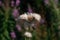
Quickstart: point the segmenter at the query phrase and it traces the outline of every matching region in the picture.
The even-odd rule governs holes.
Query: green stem
[[[31,38],[28,39],[31,40]]]
[[[27,40],[26,36],[25,39],[26,40]]]

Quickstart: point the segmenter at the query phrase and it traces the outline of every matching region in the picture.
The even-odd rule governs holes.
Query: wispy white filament
[[[25,36],[30,38],[31,36],[32,38],[32,34],[29,32],[25,32],[24,34]]]
[[[22,19],[28,20],[28,17],[29,15],[33,17],[38,21],[42,20],[41,19],[41,16],[39,14],[35,13],[25,13],[21,15],[20,14],[19,18]]]

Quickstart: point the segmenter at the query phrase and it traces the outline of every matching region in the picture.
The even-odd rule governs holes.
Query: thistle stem
[[[27,40],[26,36],[25,39],[26,40]]]

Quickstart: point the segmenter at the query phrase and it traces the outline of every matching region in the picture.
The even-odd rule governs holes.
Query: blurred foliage
[[[44,0],[35,0],[35,3],[36,5],[34,7],[32,7],[33,8],[35,7],[36,9],[35,9],[35,12],[37,12],[40,14],[42,13],[41,10],[43,11],[43,14],[45,18],[46,23],[45,24],[40,25],[40,29],[39,30],[41,31],[39,32],[40,36],[38,40],[60,40],[59,30],[58,30],[58,27],[60,26],[60,0],[59,1],[58,5],[55,5],[54,1],[53,0],[49,0],[49,2],[50,4],[49,5],[43,5],[44,4]],[[12,15],[12,9],[14,8],[9,6],[9,7],[5,8],[4,7],[0,7],[0,40],[12,40],[10,33],[13,30],[16,32],[16,30],[15,30],[16,21],[14,19]],[[17,39],[17,40],[24,40],[23,38],[25,37],[21,37],[20,36],[14,40],[16,40]],[[20,13],[23,13],[24,11],[23,10],[19,10],[20,11]],[[33,36],[35,35],[35,31],[33,32]],[[35,40],[35,37],[34,36],[32,40]],[[20,35],[19,31],[18,33],[16,33],[16,34]],[[21,5],[19,7],[21,6],[22,7],[21,5],[23,4],[21,3]],[[24,5],[26,7],[25,3]],[[21,9],[24,9],[24,8],[21,8]],[[43,9],[41,9],[43,7]],[[39,13],[40,11],[41,13]],[[17,8],[19,8],[17,7]],[[43,16],[41,15],[41,16]],[[8,4],[8,3],[7,4]],[[27,10],[27,9],[26,10]],[[20,38],[19,38],[20,37]]]

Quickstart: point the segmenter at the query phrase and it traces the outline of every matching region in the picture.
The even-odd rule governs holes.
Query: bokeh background
[[[41,15],[41,20],[40,20],[40,27],[39,27],[40,29],[38,29],[38,31],[36,33],[38,33],[39,35],[36,36],[38,39],[36,39],[34,37],[31,40],[60,40],[60,0],[0,0],[0,40],[27,40],[27,39],[24,39],[24,37],[21,36],[23,34],[21,33],[22,30],[21,29],[20,26],[16,23],[17,18],[19,17],[19,15],[26,13],[26,12],[32,12],[32,13],[36,13]],[[29,40],[29,39],[28,40]]]

